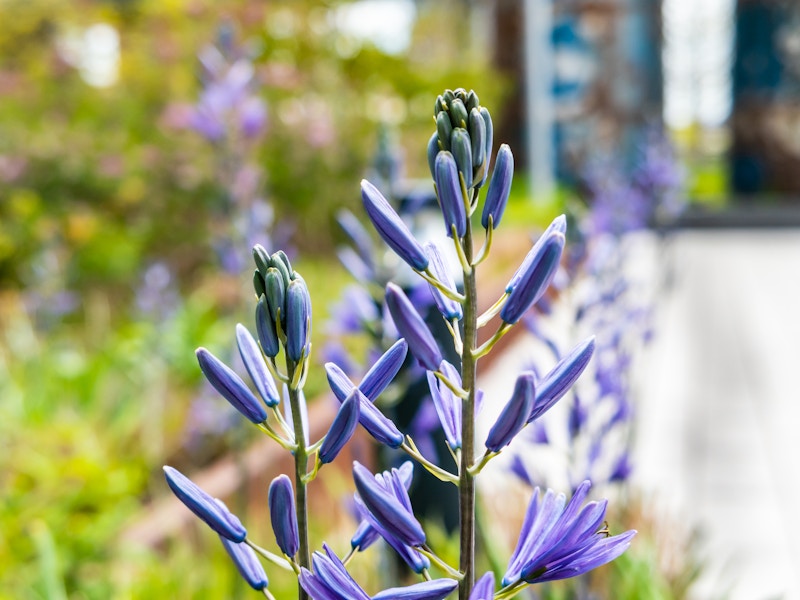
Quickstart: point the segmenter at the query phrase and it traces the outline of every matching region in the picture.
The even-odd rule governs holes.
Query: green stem
[[[294,459],[295,467],[295,507],[299,536],[299,548],[296,560],[300,567],[311,568],[308,534],[307,487],[306,475],[308,467],[308,451],[302,419],[302,414],[299,389],[289,386],[289,396],[292,413],[292,423],[294,431],[295,443]],[[287,370],[290,381],[294,380],[296,368],[302,368],[302,364],[298,364],[287,359]],[[298,600],[309,600],[309,596],[298,583]]]
[[[460,545],[460,560],[459,571],[464,575],[459,588],[459,600],[468,600],[475,580],[475,479],[469,468],[474,461],[475,413],[475,404],[477,376],[477,358],[473,355],[477,345],[477,290],[475,270],[470,267],[473,256],[471,223],[468,219],[463,242],[463,253],[466,260],[463,271],[465,303],[464,308],[464,351],[462,357],[462,387],[469,392],[462,405],[462,443],[459,485]]]

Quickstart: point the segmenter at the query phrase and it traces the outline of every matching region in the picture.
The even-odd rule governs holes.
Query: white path
[[[657,336],[643,367],[638,444],[638,476],[643,486],[659,492],[682,514],[698,522],[706,534],[705,550],[713,565],[697,588],[697,598],[710,598],[728,588],[734,600],[800,599],[800,414],[800,230],[765,230],[689,231],[678,234],[668,255],[675,275],[673,288],[663,295],[656,322]]]

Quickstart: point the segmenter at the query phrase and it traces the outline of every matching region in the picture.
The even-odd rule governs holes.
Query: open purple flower
[[[536,487],[526,514],[517,546],[509,562],[509,566],[503,579],[503,585],[507,586],[521,580],[530,584],[567,578],[583,574],[616,558],[629,547],[631,538],[637,533],[634,529],[611,537],[601,530],[607,504],[606,500],[590,502],[581,507],[591,486],[590,481],[584,481],[577,489],[567,505],[565,495],[548,490],[543,496]]]
[[[299,577],[300,584],[307,593],[316,600],[442,600],[458,587],[458,582],[450,579],[438,579],[400,588],[390,588],[370,597],[348,573],[343,563],[327,545],[323,543],[323,552],[314,552],[311,570],[303,568]]]
[[[426,537],[421,525],[414,515],[406,488],[397,469],[374,475],[367,469],[356,461],[353,467],[354,482],[359,495],[356,503],[361,503],[368,512],[367,518],[372,522],[376,523],[406,545],[411,546],[419,546],[425,543]]]

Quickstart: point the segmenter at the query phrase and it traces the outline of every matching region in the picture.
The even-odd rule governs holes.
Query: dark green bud
[[[473,176],[472,159],[472,148],[469,134],[465,129],[458,127],[453,130],[451,138],[451,151],[455,160],[456,166],[463,177],[466,188],[471,186]]]
[[[262,295],[257,303],[256,312],[256,324],[257,334],[262,350],[266,356],[273,358],[278,354],[280,348],[274,321],[271,316],[267,303],[266,296]]]
[[[451,120],[449,114],[446,112],[441,112],[436,116],[437,130],[439,140],[442,145],[444,150],[450,150],[450,140],[453,128],[451,124]]]
[[[271,264],[277,268],[280,268],[277,263],[278,261],[285,266],[286,270],[290,274],[290,279],[294,279],[294,272],[291,264],[288,257],[284,251],[279,250],[273,254],[271,258]]]
[[[450,111],[449,109],[451,123],[454,128],[461,127],[467,129],[468,113],[464,104],[460,99],[456,98],[450,105]]]
[[[431,137],[428,144],[427,149],[427,157],[432,178],[435,178],[435,163],[437,154],[440,150],[440,146],[439,141],[438,132],[434,132]]]
[[[479,103],[479,99],[477,95],[474,91],[470,90],[470,91],[467,95],[467,99],[465,103],[466,108],[470,113],[474,109],[478,109],[480,105]]]
[[[448,107],[444,110],[449,110],[449,108],[455,98],[455,95],[453,91],[449,89],[447,89],[442,96],[447,106]]]
[[[272,267],[268,270],[265,280],[265,294],[270,316],[274,325],[280,317],[281,326],[285,325],[285,291],[287,286],[284,282],[283,276],[279,269]]]
[[[260,271],[256,268],[253,275],[253,285],[257,298],[264,294],[265,294],[266,290],[263,277]]]
[[[435,100],[434,117],[436,117],[440,112],[448,110],[444,99],[442,95],[438,95],[436,101]]]
[[[270,258],[269,254],[265,248],[259,244],[256,244],[252,249],[254,259],[256,266],[263,277],[270,265]]]
[[[473,173],[472,186],[481,187],[485,179],[486,167],[486,130],[485,123],[478,109],[474,107],[470,113],[470,117],[469,130],[472,147],[472,159]]]

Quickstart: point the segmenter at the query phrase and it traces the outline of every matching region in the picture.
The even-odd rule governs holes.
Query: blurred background
[[[160,465],[172,464],[204,481],[268,541],[263,496],[274,456],[202,379],[192,351],[201,344],[234,361],[233,325],[251,322],[251,244],[286,250],[308,283],[315,305],[314,344],[322,363],[340,331],[337,302],[354,278],[335,256],[347,239],[336,219],[346,207],[360,217],[359,180],[382,181],[400,206],[410,206],[420,185],[431,193],[425,152],[435,97],[446,88],[474,89],[493,114],[495,148],[507,142],[515,153],[516,177],[492,278],[504,283],[529,246],[530,236],[563,211],[578,224],[572,244],[584,250],[564,272],[593,290],[592,308],[622,293],[600,294],[617,268],[647,316],[614,368],[625,378],[626,472],[607,477],[624,509],[618,518],[643,530],[640,551],[586,588],[545,587],[539,598],[800,598],[800,559],[793,541],[800,530],[793,502],[798,490],[796,383],[800,247],[794,227],[800,223],[800,5],[790,0],[228,0],[0,0],[0,599],[243,597],[247,594],[219,545],[168,496]],[[529,330],[558,329],[559,294],[580,326],[585,310],[565,282],[549,308],[532,317]],[[323,501],[341,507],[340,537],[349,536],[345,475],[333,476]],[[338,341],[353,357],[368,355],[369,336],[352,332]],[[306,392],[327,407],[320,368]],[[613,317],[630,325],[632,312]],[[573,340],[569,323],[561,340]]]

